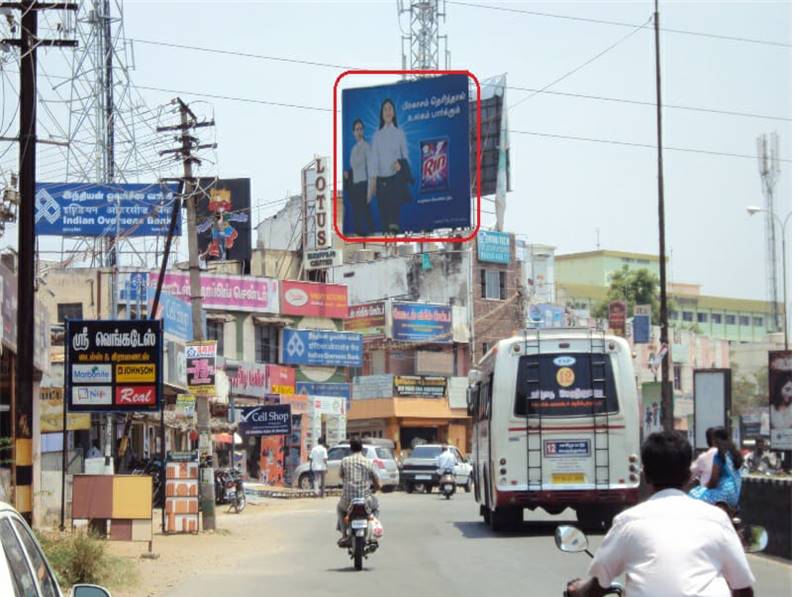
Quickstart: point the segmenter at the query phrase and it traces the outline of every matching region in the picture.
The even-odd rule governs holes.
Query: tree
[[[738,416],[757,407],[764,407],[769,404],[768,389],[768,370],[766,366],[760,367],[753,373],[743,373],[737,363],[731,363],[732,375],[732,416]]]
[[[592,314],[594,318],[608,319],[608,303],[615,300],[622,300],[626,302],[628,315],[632,313],[634,306],[639,305],[650,305],[652,310],[652,325],[659,325],[659,281],[657,276],[645,269],[630,269],[629,265],[624,265],[622,269],[614,271],[610,276],[610,283],[606,299],[594,306]]]

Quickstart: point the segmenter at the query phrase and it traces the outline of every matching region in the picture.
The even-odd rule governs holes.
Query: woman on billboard
[[[358,117],[353,124],[353,133],[357,143],[351,149],[349,162],[350,168],[344,172],[344,180],[347,190],[348,204],[346,209],[351,210],[354,229],[357,235],[365,236],[371,233],[374,227],[368,203],[369,196],[368,191],[370,169],[374,167],[369,163],[371,150],[364,137],[364,124]]]
[[[792,395],[792,388],[791,371],[778,371],[774,384],[774,388],[770,412],[770,423],[771,429],[779,430],[786,429],[791,429],[792,417],[791,409]]]
[[[372,155],[373,171],[369,172],[370,179],[369,198],[376,194],[381,220],[382,232],[395,233],[400,232],[400,218],[401,204],[413,200],[409,187],[413,182],[410,170],[406,137],[404,132],[398,127],[395,106],[392,100],[386,98],[382,103],[380,111],[380,125],[372,140]]]

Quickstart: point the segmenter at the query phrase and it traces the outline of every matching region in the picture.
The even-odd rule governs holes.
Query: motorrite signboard
[[[131,411],[157,411],[161,406],[162,368],[162,334],[161,321],[154,320],[66,320],[65,327],[66,377],[65,381],[67,406],[70,411],[98,412]]]

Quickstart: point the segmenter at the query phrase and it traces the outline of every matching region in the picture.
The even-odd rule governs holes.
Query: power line
[[[450,0],[448,4],[510,13],[581,22],[631,28],[638,27],[634,23],[550,13],[525,9],[497,6]],[[661,27],[659,31],[677,34],[721,40],[748,43],[787,48],[792,48],[790,43],[728,35]]]

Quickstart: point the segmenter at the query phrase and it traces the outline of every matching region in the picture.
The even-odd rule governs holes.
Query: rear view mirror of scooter
[[[768,544],[768,531],[762,526],[747,525],[738,530],[738,532],[746,553],[755,553],[764,551]]]
[[[588,550],[589,545],[588,540],[584,533],[578,528],[568,525],[561,525],[556,528],[555,535],[555,542],[558,548],[562,551],[570,553],[585,552],[591,557],[593,557],[592,553]]]

